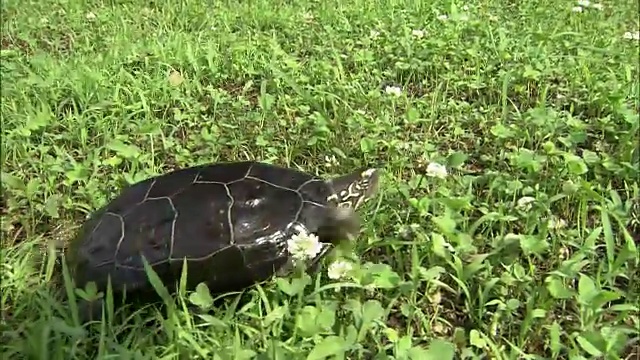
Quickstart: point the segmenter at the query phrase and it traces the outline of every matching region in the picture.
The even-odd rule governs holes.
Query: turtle
[[[119,195],[88,218],[67,248],[65,256],[75,286],[82,288],[92,281],[98,291],[106,291],[109,280],[114,294],[150,293],[153,289],[144,267],[145,260],[169,290],[175,291],[185,265],[187,269],[186,289],[192,289],[204,282],[212,293],[225,293],[243,290],[277,275],[287,274],[294,266],[294,258],[287,246],[288,240],[297,235],[312,234],[319,240],[321,251],[305,265],[314,270],[319,261],[339,242],[353,239],[360,233],[360,220],[355,211],[376,193],[379,186],[380,168],[361,168],[347,174],[327,179],[294,169],[257,161],[237,161],[213,163],[179,169],[138,182],[122,189]]]

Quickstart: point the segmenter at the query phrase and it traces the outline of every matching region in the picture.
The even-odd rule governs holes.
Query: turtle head
[[[335,243],[341,240],[352,240],[356,238],[360,232],[361,226],[361,221],[355,210],[374,195],[378,191],[380,170],[373,168],[359,170],[349,174],[327,180],[327,183],[332,190],[331,195],[327,198],[327,202],[332,206],[329,207],[326,220],[318,231],[320,238],[325,242]]]
[[[380,170],[375,168],[361,169],[355,172],[327,180],[327,183],[333,192],[327,199],[328,203],[333,204],[341,208],[350,208],[355,210],[376,193],[379,187]]]
[[[321,242],[336,244],[341,241],[345,240],[352,241],[357,237],[360,232],[361,226],[360,218],[354,210],[353,208],[345,207],[333,207],[328,208],[327,215],[324,222],[317,231],[317,235],[319,236]]]

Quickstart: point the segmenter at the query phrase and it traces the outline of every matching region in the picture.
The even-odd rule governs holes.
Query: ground
[[[402,0],[294,1],[26,1],[7,0],[2,3],[1,73],[2,155],[2,356],[8,359],[182,358],[221,359],[587,359],[637,358],[640,292],[639,271],[639,55],[637,1],[574,4],[570,1],[406,1]],[[118,311],[103,323],[79,324],[73,306],[56,297],[51,281],[58,275],[51,245],[67,245],[86,216],[112,198],[123,185],[181,167],[210,162],[253,159],[294,167],[323,176],[338,175],[362,166],[379,166],[384,172],[380,194],[361,211],[364,229],[354,248],[358,258],[351,278],[338,283],[327,276],[328,263],[314,276],[275,279],[214,305],[205,289],[179,297],[168,306]]]

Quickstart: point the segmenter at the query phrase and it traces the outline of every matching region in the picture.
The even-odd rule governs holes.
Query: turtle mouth
[[[333,218],[337,221],[346,221],[353,216],[354,216],[353,210],[351,208],[345,207],[337,207],[333,212]]]
[[[324,225],[319,228],[317,232],[319,238],[322,242],[336,244],[346,240],[347,241],[352,241],[360,234],[361,228],[361,224],[360,219],[356,212],[351,208],[346,207],[346,208],[337,207],[330,210],[328,214],[327,220]]]

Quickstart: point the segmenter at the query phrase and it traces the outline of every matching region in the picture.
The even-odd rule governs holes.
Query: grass
[[[214,2],[210,1],[4,1],[2,5],[1,71],[2,159],[2,357],[8,359],[323,359],[486,359],[614,359],[638,356],[639,245],[639,42],[623,34],[639,30],[636,1],[605,2],[602,11],[589,6],[576,13],[572,1],[447,1],[419,2],[396,0]],[[51,289],[54,262],[48,244],[67,242],[87,215],[112,198],[123,185],[177,168],[209,162],[254,159],[300,168],[329,177],[362,166],[382,165],[385,173],[381,194],[361,212],[366,224],[356,248],[362,271],[340,289],[322,272],[310,277],[281,278],[246,291],[214,306],[205,290],[182,296],[171,307],[118,311],[102,323],[78,324],[72,306],[60,301]],[[431,162],[446,164],[449,175],[444,179],[424,176]],[[385,91],[387,87],[400,87],[399,96]],[[186,311],[189,302],[200,309]]]

